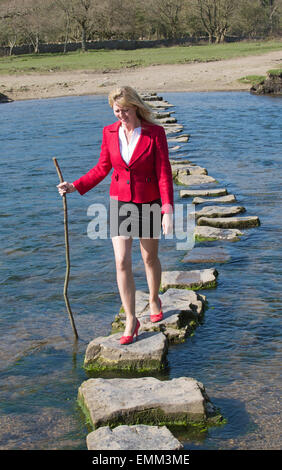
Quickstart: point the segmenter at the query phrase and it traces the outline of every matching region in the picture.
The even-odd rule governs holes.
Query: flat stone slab
[[[193,249],[187,253],[181,261],[185,263],[187,262],[192,263],[212,262],[213,263],[223,263],[229,260],[230,256],[223,248],[215,247],[209,248],[211,247],[193,247]]]
[[[260,224],[259,218],[256,216],[249,216],[245,217],[220,217],[216,218],[206,217],[200,217],[197,221],[198,225],[210,226],[220,228],[249,228],[259,226]]]
[[[179,172],[175,178],[175,179],[178,184],[190,186],[205,184],[211,183],[215,183],[216,179],[208,175],[202,174],[198,175],[192,174],[194,175],[189,175],[182,173],[184,172]]]
[[[122,425],[112,429],[108,426],[101,427],[87,435],[86,441],[88,450],[179,450],[183,448],[183,446],[172,434],[166,426],[158,426],[136,425],[130,426]]]
[[[170,159],[170,161],[171,165],[175,167],[177,169],[179,164],[180,166],[184,164],[185,164],[186,167],[188,165],[193,166],[197,166],[190,161],[190,160],[179,158],[180,159]]]
[[[139,291],[136,292],[136,315],[140,322],[140,327],[139,331],[161,331],[167,338],[169,342],[182,342],[190,334],[194,331],[203,315],[205,307],[205,296],[191,290],[172,288],[163,293],[160,297],[162,304],[163,318],[160,322],[152,323],[150,319],[149,294]],[[112,325],[113,331],[121,329],[124,330],[125,326],[125,314],[122,307],[120,313],[116,316]]]
[[[179,180],[182,176],[189,175],[207,175],[207,169],[197,165],[190,165],[183,163],[173,164],[171,163],[173,177],[175,177]]]
[[[154,109],[155,108],[162,108],[166,109],[167,108],[174,107],[174,105],[166,101],[159,97],[158,100],[152,100],[144,99],[145,102],[148,102],[149,106]]]
[[[185,197],[202,196],[222,196],[227,194],[227,190],[225,188],[221,188],[219,189],[197,189],[187,190],[189,189],[180,190],[180,197],[185,198]]]
[[[177,119],[174,117],[168,117],[166,118],[158,119],[159,123],[162,124],[173,123],[177,123]]]
[[[222,206],[207,206],[198,211],[195,211],[195,215],[196,219],[198,219],[202,217],[209,218],[221,218],[230,217],[237,214],[245,212],[247,210],[243,207],[239,206],[228,206],[230,207]],[[201,225],[205,225],[207,224],[203,224]]]
[[[189,135],[187,134],[181,134],[183,135],[172,137],[170,137],[166,140],[169,142],[188,142],[189,138]]]
[[[238,241],[243,234],[242,232],[237,229],[224,229],[206,226],[196,226],[194,233],[195,240],[198,242],[203,241],[214,241],[218,240],[229,241]]]
[[[183,129],[183,126],[179,124],[165,124],[163,125],[166,135],[176,134],[180,133]]]
[[[211,268],[211,269],[198,270],[190,271],[163,271],[161,279],[161,287],[164,291],[169,288],[180,288],[197,289],[215,287],[216,285],[216,279],[218,274],[215,269]]]
[[[171,113],[170,112],[160,111],[156,113],[154,113],[154,119],[159,119],[166,118],[171,116]]]
[[[216,202],[217,203],[231,203],[236,201],[236,197],[234,195],[230,194],[230,195],[223,196],[216,198],[209,198],[195,197],[192,202],[193,204],[212,203]]]
[[[174,147],[169,147],[169,152],[174,152],[179,150],[180,148],[180,146],[172,146]]]
[[[155,370],[160,370],[164,368],[166,359],[167,349],[167,341],[166,337],[163,333],[143,332],[139,332],[138,340],[134,339],[133,343],[126,345],[121,345],[119,340],[122,335],[121,333],[114,334],[107,337],[98,337],[91,341],[87,347],[84,362],[84,367],[89,370],[132,370],[136,371]]]
[[[138,424],[161,425],[177,424],[182,426],[195,423],[206,425],[209,419],[214,419],[218,414],[209,399],[202,384],[194,379],[186,376],[165,381],[150,377],[137,378],[123,379],[118,378],[110,379],[97,378],[84,381],[78,389],[78,400],[94,429],[103,426],[132,425]]]

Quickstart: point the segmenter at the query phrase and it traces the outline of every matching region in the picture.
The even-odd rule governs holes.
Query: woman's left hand
[[[163,214],[162,224],[163,232],[164,235],[168,235],[172,233],[173,231],[173,214],[169,213],[164,213],[166,214]]]

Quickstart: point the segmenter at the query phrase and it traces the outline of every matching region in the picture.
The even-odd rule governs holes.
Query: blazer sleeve
[[[160,127],[155,139],[156,149],[156,156],[155,163],[156,171],[159,187],[160,194],[162,203],[162,213],[173,213],[173,183],[171,165],[170,166],[168,147],[165,131],[164,131],[163,127]]]
[[[103,129],[103,136],[100,155],[98,163],[84,175],[72,182],[80,194],[82,195],[89,191],[103,180],[107,176],[110,171],[112,167],[110,156],[107,145],[106,138],[105,129]]]

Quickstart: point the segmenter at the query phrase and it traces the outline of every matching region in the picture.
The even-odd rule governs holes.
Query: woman
[[[133,88],[125,86],[112,91],[109,95],[109,103],[118,121],[104,128],[100,157],[96,166],[83,176],[72,183],[66,182],[61,183],[57,186],[60,194],[70,193],[77,190],[81,195],[90,190],[106,177],[113,167],[113,173],[110,188],[110,195],[112,206],[116,212],[118,222],[117,227],[111,235],[114,250],[119,292],[126,316],[126,325],[124,333],[120,340],[120,344],[128,344],[132,343],[134,336],[138,337],[139,322],[135,315],[135,285],[132,270],[131,252],[132,248],[132,230],[128,235],[128,228],[137,227],[137,233],[140,240],[140,248],[144,263],[149,290],[150,318],[153,323],[162,320],[161,302],[158,295],[161,279],[161,267],[158,255],[159,234],[162,223],[163,234],[169,234],[172,230],[173,196],[173,184],[166,137],[163,127],[156,124],[152,118],[150,110]],[[150,208],[158,206],[159,212],[159,231],[152,230],[152,216],[145,211],[145,206]],[[133,218],[126,230],[121,230],[128,207],[137,211],[137,221]],[[150,224],[149,236],[142,236]]]

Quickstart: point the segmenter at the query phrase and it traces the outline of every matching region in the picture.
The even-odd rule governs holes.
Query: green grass
[[[266,81],[267,76],[255,75],[248,75],[237,80],[242,83],[249,84],[252,86],[254,86],[263,83],[265,79]],[[282,68],[277,68],[279,69],[274,69],[267,71],[267,75],[276,76],[278,76],[282,74]]]
[[[104,71],[117,70],[135,67],[141,67],[162,64],[177,64],[195,62],[203,62],[221,60],[252,55],[258,55],[273,51],[282,49],[282,41],[262,41],[260,42],[242,42],[213,45],[206,45],[185,47],[180,46],[144,49],[130,51],[118,50],[94,50],[83,53],[80,51],[63,54],[34,54],[5,57],[0,58],[0,74],[35,73],[44,73],[48,72],[77,70]]]
[[[277,68],[279,69],[273,69],[268,71],[267,73],[270,75],[274,76],[278,75],[277,76],[282,74],[282,68]]]
[[[264,81],[266,77],[265,76],[257,75],[248,75],[244,77],[243,77],[237,80],[240,82],[246,84],[255,85]]]

